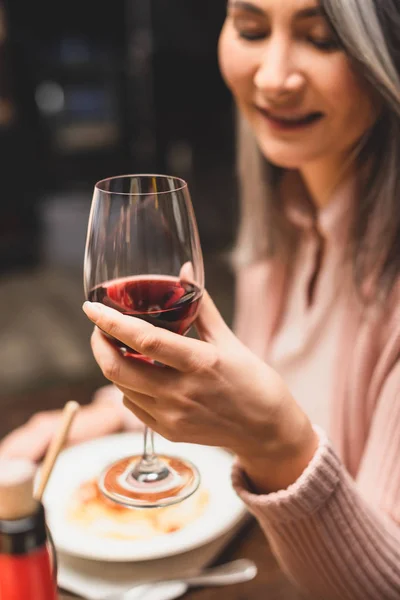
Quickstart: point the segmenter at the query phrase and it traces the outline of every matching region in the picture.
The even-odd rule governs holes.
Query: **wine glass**
[[[196,222],[187,183],[180,178],[164,175],[143,174],[112,177],[98,182],[95,186],[88,226],[84,263],[84,286],[86,299],[114,308],[126,315],[131,315],[181,335],[186,334],[197,315],[204,288],[204,273],[203,260]],[[179,457],[155,455],[153,433],[149,428],[145,428],[143,454],[122,458],[106,468],[99,478],[99,489],[110,499],[125,506],[145,508],[167,506],[182,501],[196,491],[200,482],[199,472],[192,463]],[[116,339],[108,336],[110,340],[126,359],[152,361]],[[153,368],[165,368],[156,362]]]

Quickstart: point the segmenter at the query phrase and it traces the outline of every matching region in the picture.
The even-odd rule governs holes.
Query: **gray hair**
[[[352,247],[355,280],[360,287],[376,265],[382,265],[379,275],[379,281],[388,287],[400,273],[400,71],[400,3],[396,0],[380,0],[378,9],[377,0],[321,0],[322,7],[345,52],[353,63],[356,71],[371,84],[381,101],[383,109],[378,121],[357,148],[356,162],[360,169],[371,156],[372,166],[359,193],[352,237]],[[284,221],[277,183],[282,170],[272,165],[262,156],[255,139],[248,125],[239,116],[237,132],[238,152],[239,195],[241,207],[241,216],[234,260],[237,267],[267,256],[273,256],[287,249],[290,236],[288,226]]]

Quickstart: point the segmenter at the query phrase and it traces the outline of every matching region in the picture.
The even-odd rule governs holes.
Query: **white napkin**
[[[103,562],[84,559],[64,554],[58,552],[58,583],[60,588],[91,600],[100,600],[109,595],[124,592],[143,581],[179,578],[204,568],[213,561],[243,525],[249,516],[247,514],[240,523],[230,531],[219,538],[201,547],[182,554],[148,561],[125,563]],[[143,591],[138,588],[137,598],[139,600]],[[156,587],[151,597],[157,600]],[[130,600],[135,600],[136,594],[129,595]]]

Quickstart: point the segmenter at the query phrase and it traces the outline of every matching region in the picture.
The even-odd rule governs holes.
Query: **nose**
[[[270,38],[260,57],[259,64],[254,77],[254,84],[268,99],[272,100],[277,97],[283,96],[302,91],[306,81],[304,76],[296,66],[292,50],[290,44],[283,39],[279,38]]]

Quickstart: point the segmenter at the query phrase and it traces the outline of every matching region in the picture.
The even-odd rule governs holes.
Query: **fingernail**
[[[87,316],[92,320],[95,321],[99,318],[100,314],[100,307],[98,304],[87,301],[85,301],[82,307],[82,309]]]

